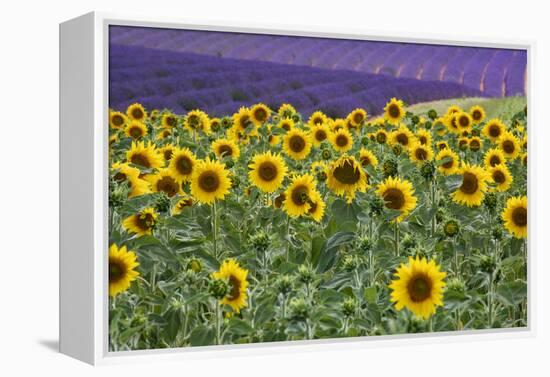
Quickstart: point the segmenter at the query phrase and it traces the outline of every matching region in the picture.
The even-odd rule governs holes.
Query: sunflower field
[[[379,116],[371,116],[359,107],[340,119],[319,111],[302,115],[288,102],[274,110],[262,103],[235,109],[235,113],[218,119],[198,109],[179,115],[167,109],[146,109],[137,102],[124,109],[111,109],[109,115],[109,349],[115,351],[415,333],[521,327],[527,327],[527,108],[500,116],[477,104],[468,108],[453,104],[444,110],[410,111],[400,99],[390,98]]]

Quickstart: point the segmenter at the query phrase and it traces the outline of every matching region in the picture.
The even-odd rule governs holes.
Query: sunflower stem
[[[217,261],[218,259],[218,247],[217,242],[218,234],[217,209],[216,202],[215,200],[212,206],[212,218],[213,238],[213,245],[214,257]]]
[[[290,239],[290,218],[291,217],[287,216],[286,229],[286,235],[285,254],[285,258],[287,262],[289,261],[289,257]]]
[[[433,215],[432,213],[431,226],[431,237],[433,238],[435,234],[436,228],[436,220],[437,222],[436,215],[436,189],[434,180],[433,178],[430,184],[431,194],[431,200]]]
[[[399,236],[399,225],[396,219],[395,222],[395,230],[394,234],[395,248],[396,256],[398,257],[400,256],[399,243],[400,243]]]
[[[221,345],[222,344],[221,339],[221,304],[220,306],[217,302],[216,305],[216,343],[217,345]]]

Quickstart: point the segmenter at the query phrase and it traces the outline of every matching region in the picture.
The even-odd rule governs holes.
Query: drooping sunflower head
[[[400,144],[403,148],[408,148],[415,143],[415,139],[414,135],[406,126],[402,125],[396,130],[390,133],[390,144],[395,145]]]
[[[131,120],[143,122],[147,119],[147,113],[145,109],[142,105],[138,103],[135,103],[128,106],[126,113],[129,119]]]
[[[173,150],[172,154],[172,158],[170,159],[169,168],[175,176],[183,182],[186,182],[190,180],[193,172],[197,163],[197,159],[195,155],[187,148],[180,149],[178,148]]]
[[[262,103],[259,103],[255,105],[250,109],[251,120],[256,126],[260,126],[266,122],[269,118],[271,114],[271,109],[269,109],[269,107]]]
[[[155,174],[151,174],[146,177],[147,181],[150,182],[151,186],[153,192],[164,192],[168,197],[172,197],[178,194],[182,194],[181,183],[181,179],[176,175],[172,169],[159,169]]]
[[[149,183],[145,180],[140,178],[140,173],[139,169],[132,167],[127,163],[113,163],[111,167],[113,174],[113,180],[119,183],[126,182],[130,189],[128,196],[130,198],[146,194],[150,192],[150,188]]]
[[[138,236],[148,235],[152,234],[152,232],[157,222],[158,216],[153,207],[149,207],[142,210],[138,213],[130,216],[123,220],[122,225],[124,229],[131,233],[134,233]]]
[[[367,113],[364,109],[358,108],[357,108],[350,113],[347,118],[349,119],[349,120],[355,127],[359,127],[363,125],[367,118]]]
[[[138,140],[145,136],[148,133],[147,128],[144,123],[143,123],[139,121],[130,121],[126,126],[124,130],[126,136],[133,138],[134,140]]]
[[[497,144],[502,151],[506,159],[510,160],[514,160],[518,156],[520,152],[520,146],[519,141],[515,135],[510,132],[506,131],[500,137],[497,141]]]
[[[409,155],[411,160],[417,163],[423,163],[427,161],[431,161],[434,157],[434,153],[430,145],[424,145],[417,141],[409,148]]]
[[[315,179],[310,174],[294,175],[290,184],[284,193],[283,209],[289,217],[295,218],[304,215],[306,215],[311,207],[311,199],[310,198],[313,191],[316,191],[316,186]]]
[[[116,129],[121,129],[125,126],[128,121],[127,117],[122,112],[116,111],[110,111],[109,114],[109,123],[111,128]]]
[[[394,97],[388,102],[384,108],[384,117],[387,122],[391,124],[398,125],[405,116],[404,105],[402,100],[398,100]]]
[[[457,154],[449,148],[445,148],[447,149],[440,150],[436,156],[436,160],[439,164],[437,169],[444,175],[451,175],[456,173],[458,169],[459,165],[459,158]]]
[[[143,141],[139,142],[132,142],[130,150],[127,151],[126,156],[127,162],[148,169],[152,169],[159,168],[163,166],[164,161],[162,156],[156,148],[150,141],[146,146]]]
[[[135,269],[140,265],[137,261],[137,256],[135,252],[127,250],[126,245],[119,248],[116,244],[112,244],[109,249],[109,295],[113,297],[125,291],[130,287],[132,282],[139,276],[139,272]]]
[[[416,138],[422,145],[426,145],[431,147],[432,143],[432,136],[431,132],[425,129],[419,129],[416,134]]]
[[[361,148],[360,152],[359,153],[359,160],[361,164],[361,166],[365,167],[369,165],[373,166],[371,167],[376,167],[378,164],[378,160],[376,156],[371,151],[364,148]]]
[[[327,123],[327,117],[323,112],[319,111],[314,111],[316,112],[312,113],[308,121],[308,126],[313,128],[314,126],[321,125],[326,125]]]
[[[403,180],[397,177],[389,177],[378,185],[377,192],[378,196],[385,202],[385,206],[390,209],[400,211],[401,213],[396,219],[397,222],[401,222],[417,205],[417,199],[414,195],[414,189],[411,182],[407,180]]]
[[[479,166],[466,163],[462,163],[462,166],[458,169],[458,174],[462,175],[462,184],[452,195],[454,201],[459,204],[471,207],[480,205],[488,188],[487,182],[490,178],[485,169]]]
[[[339,196],[346,196],[349,203],[353,200],[357,191],[361,192],[365,192],[368,186],[368,177],[361,165],[353,156],[342,155],[339,159],[331,163],[331,164],[327,170],[327,185],[329,189]]]
[[[236,160],[240,157],[240,149],[236,143],[232,140],[228,139],[219,139],[212,142],[211,148],[214,153],[218,159],[223,159],[221,158],[227,157]]]
[[[228,193],[231,186],[231,181],[229,177],[229,172],[221,162],[208,159],[206,160],[197,162],[195,169],[193,169],[191,180],[191,195],[198,201],[202,203],[211,204],[218,200],[223,200]]]
[[[197,133],[195,132],[201,131],[206,134],[210,134],[211,130],[210,129],[210,121],[208,116],[205,112],[196,109],[188,112],[184,119],[184,127],[192,133]]]
[[[324,215],[326,205],[321,196],[320,193],[314,190],[310,194],[309,200],[310,207],[307,213],[313,220],[317,222],[321,222]]]
[[[483,134],[487,137],[493,142],[496,142],[502,135],[505,131],[506,130],[506,126],[504,124],[500,119],[495,118],[490,120],[485,124],[485,125],[482,131]]]
[[[427,319],[434,314],[438,306],[443,306],[443,290],[445,286],[444,280],[446,276],[445,272],[440,271],[440,266],[433,261],[417,257],[415,258],[409,257],[408,264],[401,264],[397,269],[395,275],[396,279],[388,286],[392,291],[391,296],[391,300],[395,305],[395,309],[400,310],[406,308],[416,315],[424,319]]]
[[[286,175],[287,167],[282,157],[276,153],[272,154],[270,150],[265,153],[257,154],[252,158],[252,162],[249,166],[250,170],[248,174],[249,176],[250,182],[264,192],[271,193],[277,190],[282,183]]]
[[[331,144],[335,150],[341,153],[349,151],[353,146],[353,138],[350,132],[346,128],[342,128],[337,131],[330,133],[329,138]]]
[[[307,157],[311,150],[312,146],[312,142],[311,137],[308,133],[303,130],[295,128],[285,134],[283,138],[283,151],[290,157],[295,160],[301,160]]]
[[[469,112],[471,116],[474,123],[474,124],[478,124],[484,120],[486,115],[484,110],[481,106],[477,105],[471,107]]]
[[[225,280],[229,286],[229,292],[220,301],[221,304],[230,306],[234,312],[239,313],[241,309],[245,308],[247,305],[247,291],[248,283],[247,279],[248,271],[244,269],[233,259],[228,259],[223,261],[218,271],[211,274],[214,279]]]
[[[469,139],[469,147],[470,151],[475,152],[479,151],[483,146],[483,142],[480,137],[474,136]]]
[[[509,170],[505,164],[501,164],[488,168],[488,172],[490,177],[490,181],[496,185],[495,190],[501,192],[507,191],[510,187],[513,181],[512,175]]]
[[[178,123],[178,119],[176,115],[171,113],[166,113],[162,115],[161,123],[162,127],[167,128],[172,128],[176,127]]]
[[[517,197],[512,197],[507,200],[505,208],[502,213],[501,216],[504,223],[504,227],[516,238],[527,238],[527,222],[528,218],[527,209],[527,196],[515,196]]]
[[[278,111],[278,115],[282,118],[290,118],[296,113],[296,109],[291,105],[287,103],[283,103],[279,108]]]
[[[310,133],[312,137],[312,140],[315,146],[319,146],[322,142],[328,139],[330,133],[329,129],[327,125],[323,123],[319,124],[316,124],[312,126],[311,125]]]

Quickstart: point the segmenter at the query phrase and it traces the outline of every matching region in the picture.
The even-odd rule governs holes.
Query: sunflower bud
[[[304,265],[300,265],[297,272],[299,281],[305,284],[309,284],[313,281],[314,273],[308,266]]]
[[[395,177],[397,175],[398,171],[398,164],[396,160],[394,159],[387,159],[383,162],[382,169],[385,178],[391,177]]]
[[[385,133],[377,133],[375,137],[376,141],[380,144],[382,144],[386,143],[387,139],[387,137]]]
[[[380,215],[383,211],[385,207],[385,203],[382,198],[378,197],[380,196],[374,196],[369,202],[369,207],[371,216],[375,216]]]
[[[502,227],[497,226],[492,229],[492,235],[493,239],[497,240],[501,240],[503,235],[503,232]]]
[[[492,273],[496,270],[497,266],[496,260],[495,260],[494,256],[490,255],[481,255],[479,261],[479,267],[483,272],[491,274]]]
[[[329,160],[332,156],[331,152],[329,151],[331,150],[326,149],[322,151],[322,158],[325,160]]]
[[[475,136],[480,136],[480,130],[476,128],[475,127],[472,131],[472,135]]]
[[[431,121],[426,121],[424,124],[424,128],[427,130],[430,130],[431,129],[433,125]]]
[[[361,251],[362,252],[366,254],[367,253],[372,249],[373,243],[371,239],[365,236],[366,237],[360,237],[358,241],[358,247]]]
[[[369,138],[365,136],[361,138],[361,144],[365,146],[368,145],[369,141]]]
[[[171,202],[170,203],[170,198],[164,192],[160,192],[157,197],[155,201],[154,208],[160,213],[166,213],[169,211]]]
[[[226,281],[222,279],[212,279],[209,284],[208,288],[208,292],[215,298],[219,300],[223,299],[230,291],[230,287],[227,281]]]
[[[346,298],[342,304],[342,313],[343,313],[345,317],[349,317],[353,316],[356,312],[357,308],[357,303],[355,299],[350,297],[351,298]]]
[[[257,253],[263,253],[268,249],[269,245],[269,236],[263,231],[259,231],[252,235],[249,240],[250,247]]]
[[[232,168],[234,165],[234,161],[231,159],[230,159],[225,162],[225,166],[228,168]]]
[[[227,129],[231,127],[232,125],[232,119],[229,117],[223,117],[220,122],[222,127],[225,129]]]
[[[408,333],[421,333],[426,332],[426,321],[425,321],[419,317],[413,316],[408,323],[407,330]]]
[[[449,237],[453,237],[457,235],[460,229],[460,227],[457,221],[453,220],[448,220],[444,225],[443,229],[446,236]]]
[[[436,110],[432,109],[430,109],[427,114],[430,119],[434,120],[436,119],[438,115]]]
[[[293,123],[297,123],[301,122],[301,118],[300,114],[296,113],[292,114],[291,119],[295,122]]]
[[[342,266],[345,271],[350,272],[354,271],[357,267],[359,264],[359,262],[356,256],[351,255],[347,255],[343,258],[342,262]]]
[[[422,176],[426,181],[430,181],[433,179],[435,172],[436,169],[434,163],[430,161],[428,161],[423,163],[420,169],[420,172]]]
[[[109,208],[119,208],[123,206],[126,201],[129,191],[129,187],[125,184],[109,184]]]
[[[417,242],[416,238],[412,235],[407,233],[402,239],[401,244],[404,250],[409,251],[410,251],[416,247],[417,246]]]
[[[392,148],[394,155],[398,156],[402,153],[403,149],[402,145],[400,144],[395,144]]]
[[[309,306],[305,300],[301,298],[294,298],[290,300],[289,306],[290,316],[293,320],[298,320],[302,321],[306,320],[309,316],[310,309]]]
[[[290,275],[282,275],[276,280],[275,285],[276,289],[282,294],[286,296],[286,295],[292,291],[293,279]]]
[[[200,260],[198,259],[193,259],[189,261],[187,265],[187,270],[190,270],[196,273],[199,273],[202,269],[202,264]]]
[[[436,213],[436,221],[439,223],[441,223],[443,220],[446,214],[444,210],[440,209],[438,209]]]
[[[447,286],[449,290],[452,290],[458,292],[464,293],[466,289],[466,287],[465,283],[462,279],[458,278],[452,278],[447,282]]]
[[[420,122],[420,118],[417,115],[413,115],[411,118],[411,120],[412,124],[416,125],[417,124]]]
[[[487,208],[490,213],[494,213],[498,204],[498,201],[496,193],[492,192],[485,194],[483,201],[484,206]]]

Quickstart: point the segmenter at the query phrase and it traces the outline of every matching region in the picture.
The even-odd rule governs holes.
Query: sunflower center
[[[447,162],[442,164],[443,167],[447,169],[449,169],[453,167],[454,163],[454,158],[453,160],[452,156],[448,156],[446,157],[451,157],[451,159]]]
[[[424,145],[427,144],[427,140],[426,136],[423,136],[423,135],[419,137],[419,139],[420,143]]]
[[[378,143],[382,144],[386,142],[387,138],[385,133],[384,133],[381,132],[376,135],[376,139]]]
[[[121,126],[124,122],[122,116],[118,115],[114,115],[112,118],[112,123],[116,126]]]
[[[143,116],[144,115],[142,110],[138,108],[136,108],[132,110],[132,116],[136,119],[141,119]]]
[[[113,177],[114,180],[119,183],[127,179],[127,175],[121,172],[117,172]]]
[[[388,109],[388,111],[389,115],[393,118],[398,118],[400,115],[400,108],[395,104],[391,104]]]
[[[192,169],[192,161],[186,156],[182,156],[177,159],[175,166],[176,166],[177,171],[183,175],[188,175],[191,173]]]
[[[274,204],[275,208],[279,208],[281,207],[283,203],[286,198],[286,195],[283,193],[280,194],[280,195],[275,198]]]
[[[321,142],[325,140],[326,140],[327,136],[326,132],[323,130],[317,130],[315,134],[315,137],[317,141]]]
[[[214,192],[219,188],[220,184],[220,180],[218,176],[215,172],[211,171],[206,171],[201,174],[198,179],[198,183],[200,188],[204,191],[209,192],[209,193]]]
[[[351,185],[357,183],[360,179],[361,176],[358,167],[350,160],[345,160],[344,162],[335,168],[333,172],[333,176],[340,182],[344,184],[348,184]]]
[[[421,148],[417,148],[415,151],[415,156],[418,160],[423,161],[427,159],[428,155],[427,151],[425,149]]]
[[[240,289],[241,283],[239,279],[232,275],[229,278],[229,283],[231,287],[230,293],[228,294],[227,298],[230,300],[235,300],[239,298],[241,293],[240,294]]]
[[[248,126],[250,122],[250,117],[247,115],[243,115],[239,120],[239,122],[241,129],[245,130]]]
[[[153,215],[149,213],[145,214],[139,215],[137,215],[136,224],[140,229],[146,231],[153,227],[155,221]]]
[[[176,119],[174,117],[170,116],[166,118],[166,122],[168,126],[172,127],[175,126],[176,122]]]
[[[301,136],[297,135],[293,135],[290,139],[289,141],[289,145],[291,150],[296,153],[303,151],[306,145],[305,141]]]
[[[289,131],[290,129],[290,124],[288,122],[284,122],[281,126],[285,131]]]
[[[267,112],[262,108],[257,108],[254,114],[256,119],[261,122],[265,121],[267,117]]]
[[[504,174],[502,171],[498,170],[497,170],[493,172],[492,177],[493,179],[496,183],[500,184],[504,183],[506,179]]]
[[[481,111],[477,110],[474,110],[472,113],[472,115],[473,119],[477,121],[481,119],[482,116]]]
[[[527,209],[523,207],[518,207],[513,210],[512,214],[512,218],[515,225],[520,226],[522,227],[527,225]]]
[[[273,163],[269,161],[265,161],[259,166],[258,171],[259,176],[265,181],[271,181],[277,177],[277,172],[278,174],[277,167]]]
[[[467,117],[466,116],[463,116],[459,117],[459,125],[464,128],[469,126],[469,121]]]
[[[383,198],[386,203],[386,207],[391,209],[400,210],[404,206],[405,202],[405,197],[402,191],[396,188],[390,188],[383,193]]]
[[[343,147],[347,145],[348,143],[348,138],[344,135],[338,135],[338,137],[336,139],[336,143],[339,147]]]
[[[316,117],[313,119],[313,123],[314,125],[318,124],[322,124],[323,123],[323,119],[320,117]]]
[[[412,278],[409,282],[407,288],[410,298],[414,302],[421,302],[425,300],[430,297],[432,289],[432,284],[429,278],[423,275],[419,275]]]
[[[163,154],[165,160],[170,160],[172,156],[173,151],[170,149],[166,150],[165,150]]]
[[[219,147],[218,151],[221,157],[222,156],[232,156],[233,152],[233,149],[228,145],[223,145]]]
[[[135,127],[130,128],[129,132],[132,138],[136,139],[137,138],[141,137],[143,134],[142,129],[139,127],[135,126]]]
[[[199,118],[197,115],[193,114],[191,115],[189,115],[187,120],[189,125],[191,128],[195,128],[198,126],[199,122]]]
[[[162,191],[166,193],[169,197],[171,197],[178,193],[180,187],[178,183],[173,178],[169,176],[165,176],[158,180],[157,185],[157,187],[158,191]]]
[[[478,140],[476,139],[472,139],[470,143],[470,149],[474,151],[476,151],[480,149],[480,144]]]
[[[146,168],[150,168],[151,166],[150,162],[147,156],[143,154],[137,153],[133,155],[132,155],[130,160],[133,164],[141,166]]]
[[[489,135],[494,138],[500,136],[500,130],[499,126],[495,125],[491,125],[489,128]]]
[[[124,277],[125,273],[125,269],[123,265],[118,261],[110,260],[109,263],[109,282],[114,283],[119,281]]]
[[[466,171],[463,175],[463,182],[460,188],[461,191],[466,194],[472,194],[476,192],[479,186],[478,180],[476,175],[472,173]]]
[[[363,121],[363,115],[360,113],[356,113],[353,118],[355,123],[359,124],[360,123]]]
[[[493,167],[497,165],[501,164],[502,161],[501,160],[499,156],[495,155],[494,155],[490,157],[490,165]]]
[[[505,140],[502,144],[502,148],[507,154],[511,154],[514,152],[515,148],[514,144],[513,142],[509,140]]]
[[[441,150],[443,150],[447,148],[447,145],[443,143],[441,143],[438,145],[438,149]]]
[[[294,203],[294,204],[299,206],[303,205],[308,202],[309,197],[308,193],[309,191],[307,187],[305,186],[297,186],[292,192],[291,196]]]
[[[360,158],[361,164],[363,167],[368,165],[370,164],[370,160],[368,156],[364,156]]]
[[[409,140],[408,136],[404,133],[399,133],[396,138],[397,141],[402,145],[406,146],[408,144]]]
[[[314,214],[316,212],[317,208],[317,202],[310,201],[310,207],[308,211],[309,214]]]

